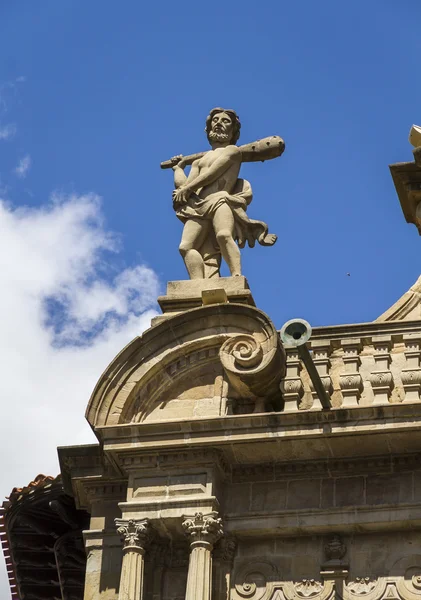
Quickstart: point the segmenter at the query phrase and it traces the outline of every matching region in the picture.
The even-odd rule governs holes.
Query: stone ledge
[[[251,513],[246,516],[226,513],[225,518],[225,529],[227,534],[232,534],[238,537],[267,536],[300,536],[307,535],[341,533],[339,534],[408,530],[421,530],[421,504],[407,504],[401,506],[385,505],[381,507],[349,507],[341,509],[314,510],[297,510],[281,511],[276,514],[269,515],[265,513]]]

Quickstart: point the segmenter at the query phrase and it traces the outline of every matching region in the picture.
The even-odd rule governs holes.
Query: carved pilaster
[[[340,385],[343,399],[342,406],[345,407],[357,406],[363,389],[362,378],[359,372],[361,361],[359,354],[361,347],[361,341],[358,337],[349,339],[341,340],[341,344],[344,351],[343,359],[345,370],[340,376]]]
[[[152,531],[148,519],[140,520],[129,519],[131,520],[115,519],[118,534],[122,537],[123,543],[123,559],[118,600],[142,600],[143,596],[144,578],[144,554],[152,538]]]
[[[421,381],[421,372],[420,363],[421,353],[420,348],[421,338],[419,335],[407,334],[403,336],[405,346],[406,367],[402,369],[401,376],[402,383],[405,391],[405,400],[410,401],[420,401]]]
[[[217,513],[214,512],[209,514],[196,513],[193,517],[185,517],[182,526],[190,542],[190,553],[186,593],[186,600],[211,600],[212,574],[212,554],[213,546],[223,534],[222,519],[217,517]]]
[[[237,541],[235,537],[231,536],[226,536],[221,539],[216,546],[213,553],[214,569],[214,594],[216,600],[229,600],[231,587],[231,574],[237,547]]]
[[[287,348],[286,351],[287,360],[286,367],[286,375],[280,384],[280,388],[283,395],[285,412],[292,411],[296,411],[301,398],[302,398],[304,391],[300,375],[302,367],[297,348]]]
[[[331,350],[330,342],[322,341],[313,341],[311,347],[313,354],[313,361],[320,376],[324,388],[329,395],[333,392],[333,388],[332,380],[329,374],[329,369],[331,365],[329,357]],[[322,406],[313,385],[312,381],[310,379],[310,387],[313,398],[313,402],[312,409],[322,410]]]
[[[389,368],[391,360],[390,351],[392,344],[391,336],[378,336],[373,338],[375,369],[371,372],[370,379],[374,395],[373,405],[380,405],[388,403],[393,385],[393,375]]]

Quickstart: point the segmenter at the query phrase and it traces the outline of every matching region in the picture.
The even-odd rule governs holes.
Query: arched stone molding
[[[399,596],[405,600],[421,600],[421,555],[414,554],[402,558],[395,563],[392,568],[390,574],[392,576],[397,575],[396,582],[396,586]]]
[[[235,397],[251,399],[256,403],[279,393],[279,383],[285,373],[285,353],[274,325],[266,314],[252,306],[228,303],[216,305],[205,306],[185,312],[166,320],[148,330],[140,337],[134,339],[112,362],[101,377],[91,397],[85,416],[92,427],[144,421],[157,403],[164,407],[161,420],[165,420],[165,403],[190,387],[203,385],[219,387],[215,394],[224,394],[222,388],[229,385]]]
[[[249,562],[238,567],[234,575],[230,599],[233,600],[295,600],[300,599],[305,600],[309,599],[313,600],[330,600],[334,594],[334,582],[311,579],[304,579],[297,581],[282,581],[282,575],[274,564],[268,561],[258,559],[255,561]]]

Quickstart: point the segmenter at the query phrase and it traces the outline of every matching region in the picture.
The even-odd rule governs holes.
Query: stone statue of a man
[[[268,227],[264,222],[249,219],[246,210],[252,199],[252,191],[249,182],[238,177],[243,159],[242,151],[236,144],[240,134],[240,121],[235,111],[221,108],[214,108],[207,117],[205,130],[212,149],[208,151],[192,162],[190,172],[187,177],[184,170],[189,161],[181,155],[171,158],[174,175],[175,189],[173,193],[173,205],[178,218],[185,224],[179,249],[191,279],[218,277],[222,255],[228,266],[232,277],[241,275],[241,261],[240,250],[247,242],[252,248],[256,240],[263,245],[270,246],[276,242],[277,236],[268,232]]]

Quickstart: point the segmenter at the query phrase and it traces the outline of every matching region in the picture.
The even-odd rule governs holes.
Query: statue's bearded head
[[[206,120],[206,126],[205,130],[210,143],[217,142],[221,143],[236,144],[240,136],[240,132],[241,124],[238,116],[234,110],[228,109],[224,109],[219,107],[211,110]]]

